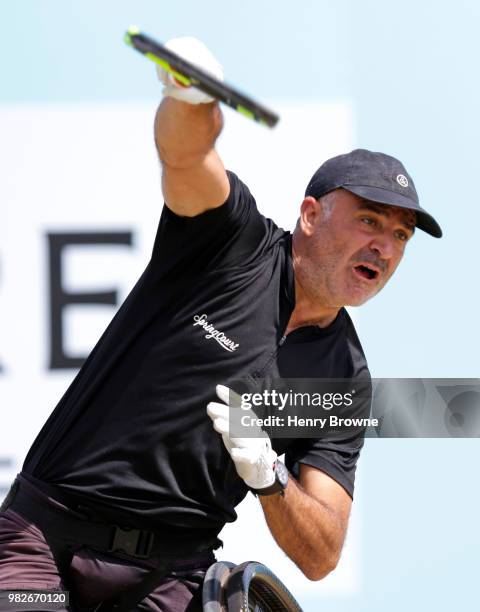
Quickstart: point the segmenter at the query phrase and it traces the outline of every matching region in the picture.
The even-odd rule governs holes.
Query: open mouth
[[[379,277],[379,272],[375,269],[365,264],[361,264],[354,267],[354,269],[357,275],[366,280],[374,280]]]

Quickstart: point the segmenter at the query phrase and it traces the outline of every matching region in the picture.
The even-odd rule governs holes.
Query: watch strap
[[[253,490],[257,495],[264,496],[272,495],[277,493],[281,493],[283,495],[288,482],[288,471],[284,464],[281,461],[277,460],[274,467],[275,476],[275,480],[273,484],[267,487],[260,489],[255,489]]]

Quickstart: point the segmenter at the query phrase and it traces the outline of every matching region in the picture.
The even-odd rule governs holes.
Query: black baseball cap
[[[364,149],[356,149],[348,153],[334,157],[323,163],[313,176],[306,189],[305,196],[311,196],[317,199],[337,188],[343,188],[359,196],[375,202],[415,210],[417,219],[416,226],[431,235],[438,238],[442,237],[442,231],[436,220],[420,206],[418,196],[412,179],[401,162],[395,158],[385,154]]]

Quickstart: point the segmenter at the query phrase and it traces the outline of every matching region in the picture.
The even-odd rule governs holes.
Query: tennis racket
[[[158,64],[167,72],[171,74],[183,85],[195,87],[227,105],[243,115],[249,118],[269,127],[274,127],[279,119],[278,115],[239,91],[232,86],[218,80],[170,50],[163,45],[142,33],[135,27],[130,27],[125,35],[125,42],[154,62]]]

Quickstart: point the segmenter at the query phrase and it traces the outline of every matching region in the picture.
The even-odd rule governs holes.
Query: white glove
[[[220,64],[204,43],[193,37],[180,37],[168,41],[164,46],[219,80],[223,82],[223,70]],[[164,84],[163,95],[172,97],[178,100],[192,104],[211,103],[214,98],[194,87],[182,85],[172,74],[166,72],[158,63],[156,67],[159,80]]]
[[[249,427],[249,429],[256,437],[242,438],[230,437],[229,432],[230,411],[241,411],[242,415],[250,413],[240,408],[240,397],[226,386],[218,385],[216,389],[217,396],[226,403],[210,402],[207,407],[207,412],[213,423],[214,429],[222,435],[223,441],[235,465],[238,474],[251,489],[261,489],[271,486],[275,481],[274,465],[278,455],[272,448],[270,438],[260,427]],[[256,415],[250,411],[251,417]]]

